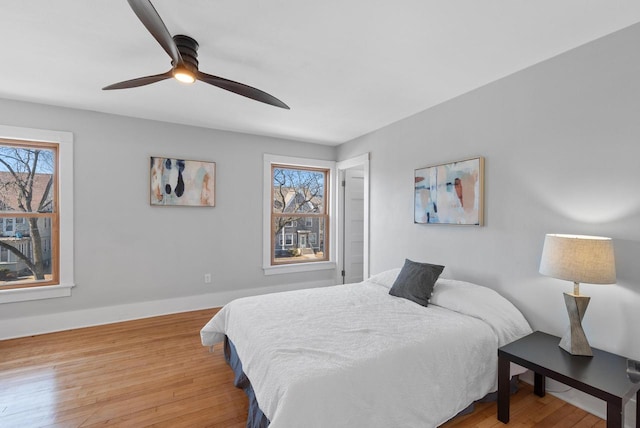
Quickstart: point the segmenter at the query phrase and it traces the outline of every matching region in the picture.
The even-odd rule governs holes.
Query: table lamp
[[[546,234],[540,263],[539,272],[544,275],[551,277],[570,281],[574,283],[573,293],[563,293],[570,323],[569,327],[559,343],[561,348],[573,355],[592,356],[593,354],[581,324],[591,297],[581,295],[579,291],[579,283],[604,284],[612,284],[616,282],[613,242],[610,238],[593,236],[554,234]]]

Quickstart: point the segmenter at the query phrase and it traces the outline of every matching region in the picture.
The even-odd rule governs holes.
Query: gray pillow
[[[405,258],[405,263],[393,285],[389,291],[390,295],[407,299],[426,307],[433,290],[434,285],[445,266],[415,262]]]

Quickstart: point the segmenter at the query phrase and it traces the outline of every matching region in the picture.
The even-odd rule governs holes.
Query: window
[[[5,225],[0,241],[0,247],[12,254],[0,263],[0,287],[4,289],[58,284],[58,252],[45,252],[46,247],[57,248],[58,235],[45,225],[58,223],[57,186],[58,144],[51,143],[0,139],[0,204],[3,208],[0,213]]]
[[[333,227],[331,220],[331,191],[333,180],[333,162],[265,155],[265,187],[264,266],[265,274],[280,273],[334,268],[330,235]],[[313,246],[309,239],[310,232],[315,234]]]
[[[48,131],[4,126],[0,126],[0,220],[0,303],[68,296],[73,285],[73,169],[72,135],[67,132]],[[64,172],[59,168],[62,163],[66,166]],[[65,216],[59,215],[64,205]]]
[[[285,247],[292,246],[293,244],[293,234],[290,233],[281,233],[279,237],[280,239],[280,245],[281,247]],[[283,231],[284,232],[284,228]]]
[[[328,255],[323,244],[314,251],[309,251],[307,245],[307,236],[298,233],[297,245],[293,245],[293,238],[286,239],[290,234],[285,234],[285,240],[278,242],[277,237],[283,234],[286,226],[302,224],[306,226],[312,225],[314,219],[325,225],[329,222],[327,192],[327,185],[330,173],[329,169],[323,169],[293,166],[282,164],[271,164],[271,170],[272,200],[273,200],[271,213],[273,250],[271,260],[271,265],[298,263],[308,263],[318,261],[327,261]],[[328,240],[325,235],[321,240],[325,244]],[[293,250],[285,247],[294,246]]]

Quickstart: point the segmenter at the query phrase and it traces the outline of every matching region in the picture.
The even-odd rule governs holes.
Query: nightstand
[[[636,428],[640,428],[640,409],[638,405],[640,396],[640,383],[632,383],[626,375],[627,358],[593,348],[593,357],[571,355],[557,345],[561,338],[540,332],[535,332],[498,349],[498,421],[509,423],[510,377],[510,362],[513,362],[534,372],[534,393],[539,396],[545,396],[545,378],[548,377],[607,402],[607,428],[624,428],[624,406],[629,399],[636,395]]]

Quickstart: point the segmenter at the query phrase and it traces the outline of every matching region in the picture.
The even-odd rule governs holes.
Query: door
[[[344,211],[342,216],[343,222],[343,283],[352,283],[361,282],[364,278],[364,263],[365,207],[365,200],[364,169],[361,165],[344,171],[343,188],[343,205]]]

